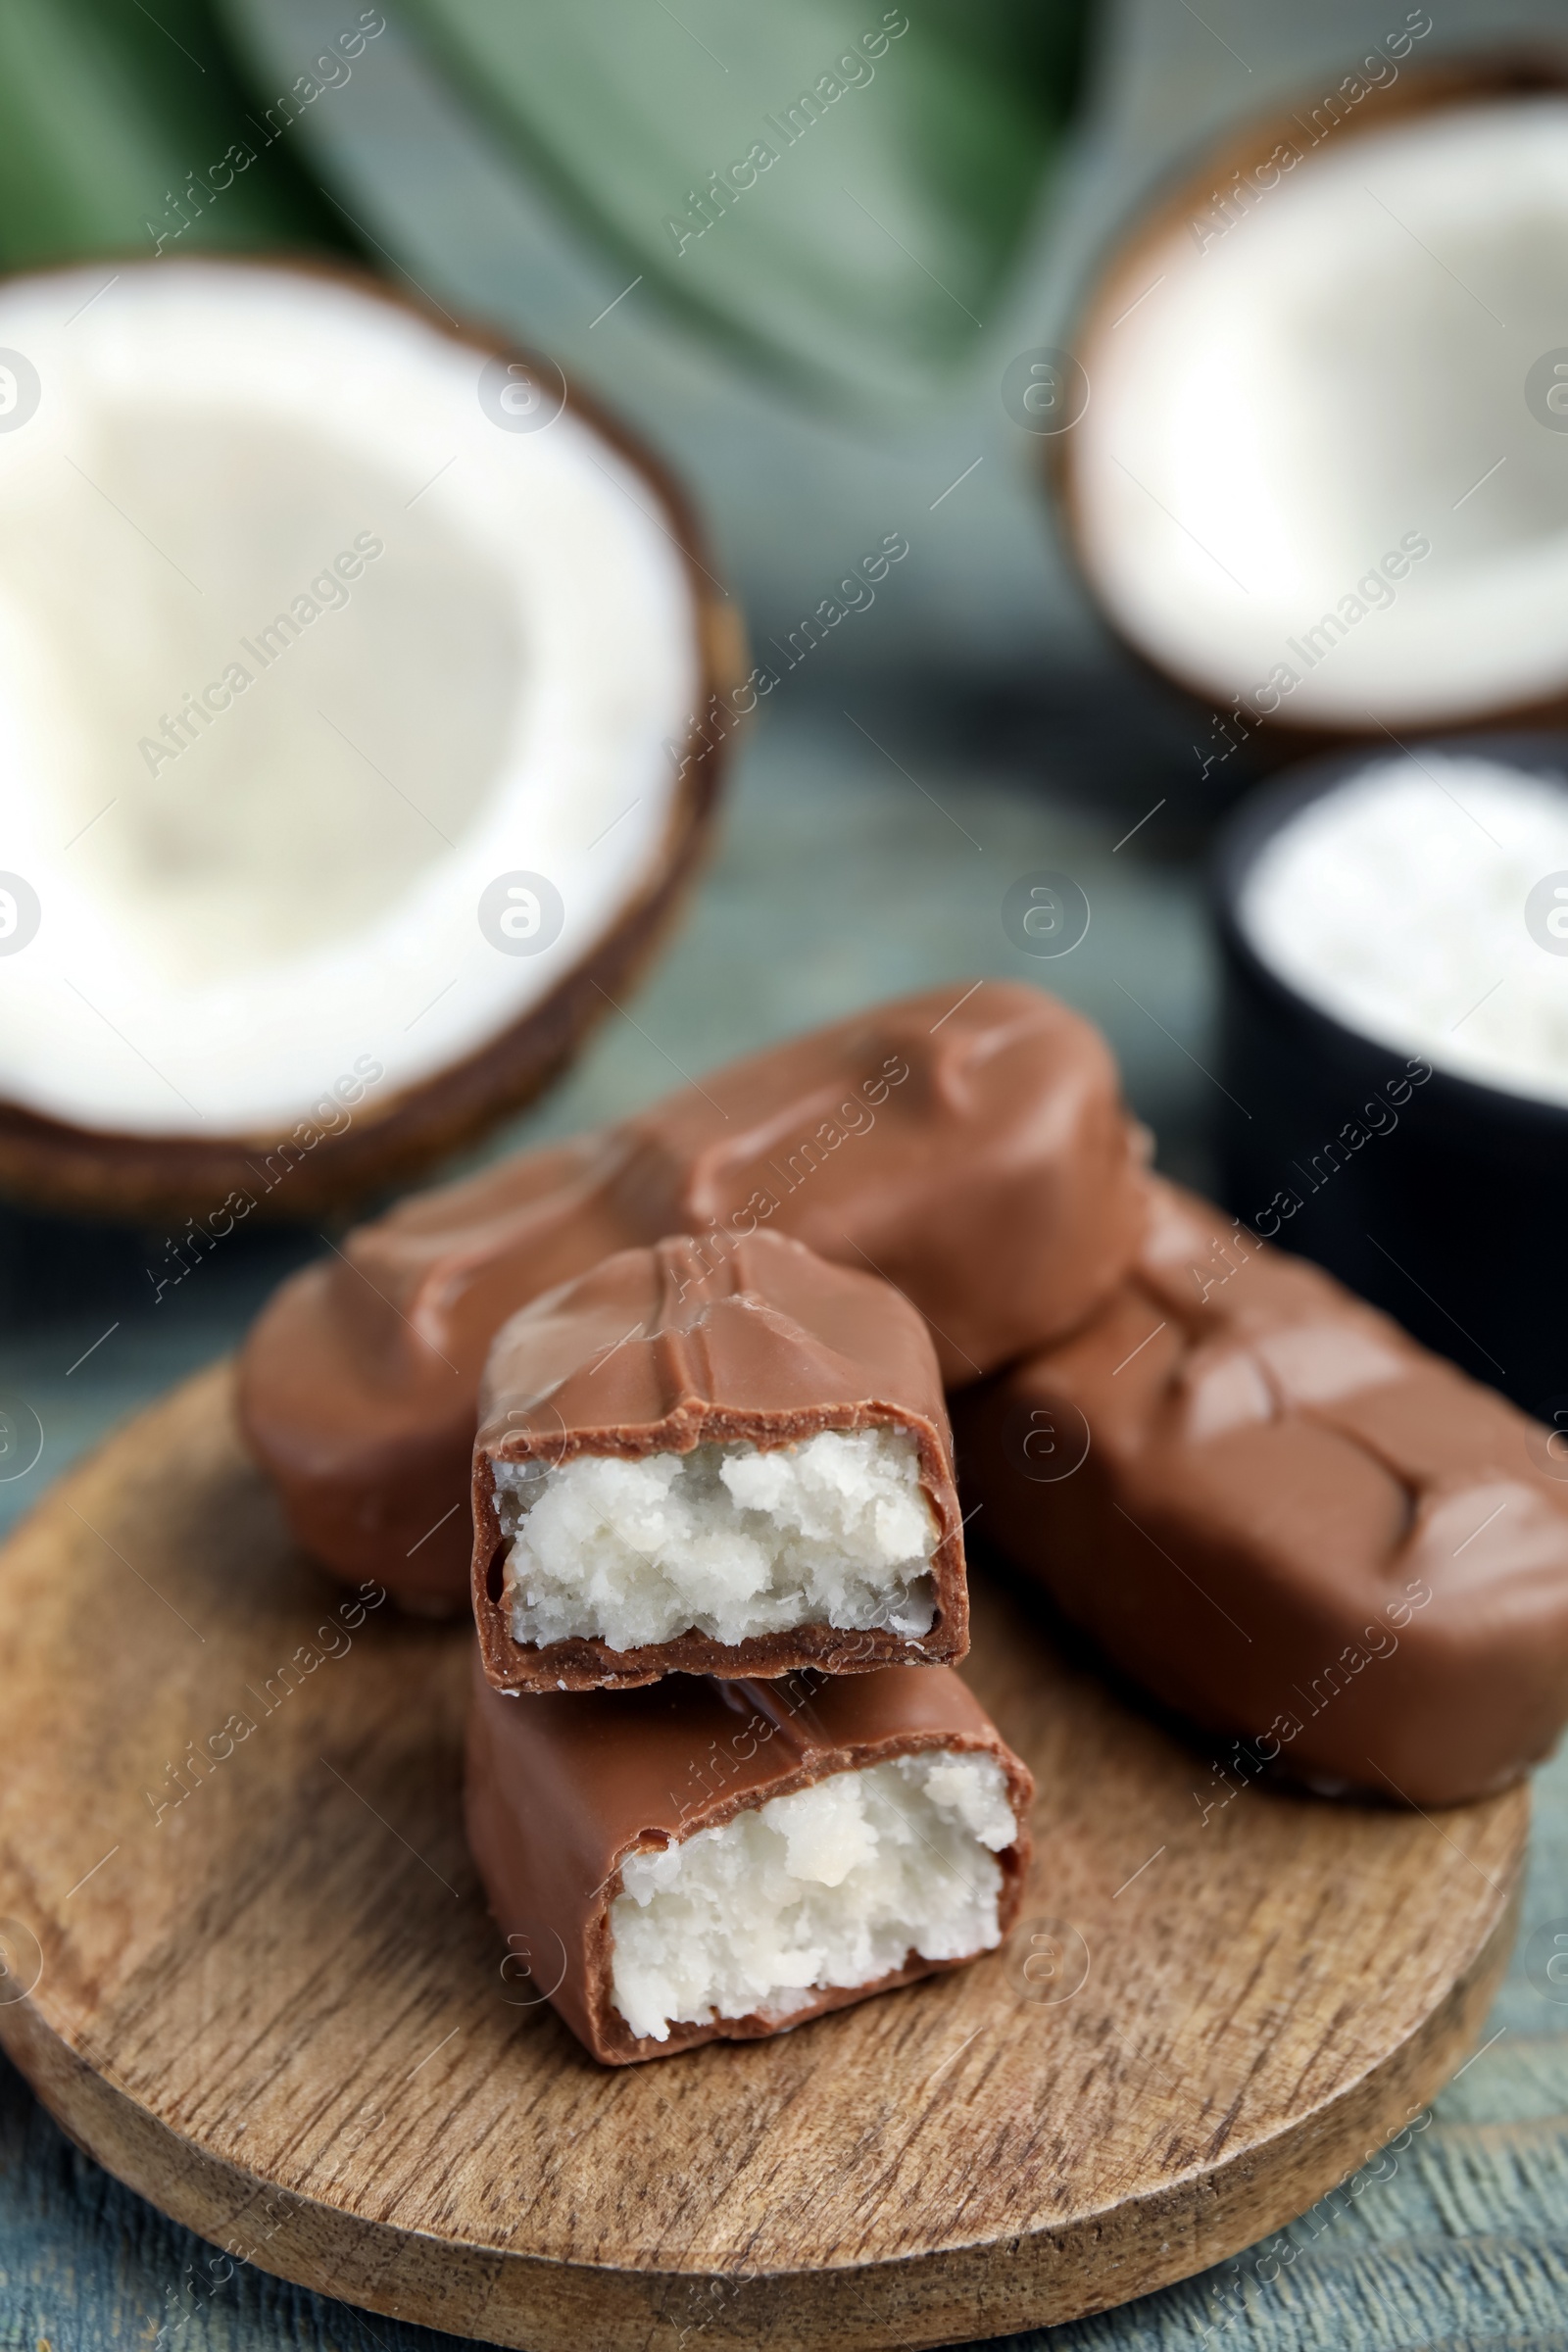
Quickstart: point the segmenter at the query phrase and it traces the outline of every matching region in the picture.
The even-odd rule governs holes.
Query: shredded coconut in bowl
[[[1437,754],[1376,761],[1299,810],[1264,846],[1243,883],[1238,909],[1241,930],[1262,961],[1315,1006],[1367,1037],[1452,1073],[1525,1097],[1568,1104],[1568,780],[1483,759]]]

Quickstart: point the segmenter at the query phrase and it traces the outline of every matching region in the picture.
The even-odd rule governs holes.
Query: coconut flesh
[[[877,1428],[855,1432],[823,1430],[797,1446],[763,1449],[735,1441],[629,1459],[581,1453],[554,1468],[537,1461],[495,1464],[501,1527],[512,1538],[504,1568],[503,1597],[513,1638],[525,1645],[593,1637],[618,1652],[697,1631],[725,1645],[811,1624],[852,1630],[883,1626],[912,1642],[929,1631],[936,1615],[931,1564],[941,1534],[919,1480],[916,1443],[903,1430]]]
[[[639,895],[658,859],[677,789],[676,756],[700,690],[695,598],[650,479],[570,412],[532,431],[502,430],[477,397],[486,354],[370,292],[287,268],[162,261],[31,277],[0,288],[0,356],[21,352],[39,378],[37,411],[0,440],[0,865],[31,885],[42,918],[24,951],[0,956],[0,1098],[79,1125],[136,1135],[268,1133],[287,1126],[332,1090],[397,1094],[486,1046],[552,991]],[[547,876],[565,908],[561,936],[541,954],[501,953],[479,929],[478,903],[488,884],[518,870]]]
[[[611,1904],[612,2001],[634,2034],[665,2041],[671,2024],[759,2015],[775,2024],[808,2007],[818,1990],[865,1985],[904,1967],[912,1952],[929,1961],[965,1960],[999,1944],[1003,1874],[995,1855],[1017,1840],[1017,1827],[1002,1767],[992,1756],[937,1748],[826,1778],[663,1848],[637,1849],[621,1866],[622,1890]]]
[[[1523,706],[1568,690],[1568,391],[1543,420],[1526,401],[1526,375],[1568,339],[1559,292],[1568,239],[1568,97],[1545,96],[1445,107],[1373,130],[1300,128],[1295,165],[1263,167],[1219,208],[1205,198],[1138,249],[1100,302],[1080,351],[1092,396],[1066,451],[1079,551],[1100,600],[1153,662],[1219,704],[1299,725],[1433,722]]]

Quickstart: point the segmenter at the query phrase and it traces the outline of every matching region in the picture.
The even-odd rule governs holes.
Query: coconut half
[[[52,1205],[127,1216],[204,1211],[236,1191],[258,1207],[300,1216],[366,1192],[454,1147],[537,1090],[640,965],[690,870],[713,803],[723,741],[705,717],[738,674],[741,629],[679,496],[646,456],[566,388],[558,370],[417,310],[369,279],[301,265],[190,259],[33,275],[0,286],[0,1185]]]
[[[1334,85],[1212,156],[1123,245],[1096,289],[1073,344],[1090,383],[1087,411],[1053,446],[1075,551],[1092,591],[1116,629],[1158,669],[1222,710],[1319,735],[1432,728],[1552,710],[1568,693],[1568,333],[1561,299],[1561,257],[1568,244],[1568,96],[1548,72],[1528,65],[1418,67],[1407,31]]]

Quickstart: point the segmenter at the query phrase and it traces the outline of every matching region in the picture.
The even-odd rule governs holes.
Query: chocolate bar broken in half
[[[919,1313],[880,1278],[829,1263],[799,1243],[765,1232],[724,1247],[680,1236],[617,1253],[522,1309],[499,1332],[487,1368],[474,1464],[473,1595],[485,1674],[498,1689],[540,1691],[626,1689],[678,1673],[772,1677],[806,1665],[851,1674],[897,1662],[952,1662],[967,1650],[967,1593],[950,1439],[935,1350]]]
[[[780,1681],[724,1683],[676,1675],[641,1691],[507,1697],[486,1685],[476,1666],[469,1723],[466,1799],[468,1839],[509,1950],[508,1978],[526,1999],[548,1998],[589,2052],[608,2065],[670,2055],[711,2038],[753,2039],[968,1961],[1000,1944],[1019,1910],[1029,1852],[1030,1775],[952,1670],[905,1666],[839,1678],[805,1670]]]

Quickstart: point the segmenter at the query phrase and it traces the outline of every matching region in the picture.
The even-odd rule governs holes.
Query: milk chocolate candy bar
[[[468,1840],[510,1955],[502,1967],[517,1999],[548,1998],[586,2048],[605,2065],[670,2055],[710,2039],[764,2037],[845,2005],[969,1961],[1002,1942],[1019,1908],[1029,1851],[1030,1776],[951,1668],[903,1666],[830,1679],[808,1670],[770,1683],[672,1677],[640,1691],[507,1697],[485,1683],[475,1654],[465,1796]]]
[[[1144,1220],[1143,1136],[1122,1110],[1113,1059],[1096,1030],[1056,1001],[1022,983],[952,987],[881,1007],[732,1064],[618,1126],[503,1163],[466,1182],[411,1200],[286,1284],[259,1320],[241,1359],[241,1418],[254,1454],[276,1481],[294,1534],[328,1567],[357,1582],[371,1573],[406,1603],[443,1608],[466,1598],[471,1539],[466,1499],[480,1376],[492,1337],[518,1307],[612,1251],[684,1231],[722,1251],[760,1230],[786,1232],[829,1258],[891,1280],[927,1318],[949,1386],[968,1381],[1070,1329],[1102,1300],[1129,1264]]]
[[[984,1505],[975,1523],[1119,1668],[1191,1722],[1228,1738],[1198,1802],[1224,1803],[1264,1770],[1427,1807],[1473,1799],[1511,1782],[1549,1751],[1568,1714],[1568,1492],[1545,1431],[1435,1356],[1306,1262],[1272,1250],[1206,1203],[1159,1184],[1136,1270],[1085,1329],[956,1402],[964,1502]]]
[[[801,1244],[764,1230],[721,1252],[682,1236],[617,1254],[521,1310],[498,1334],[485,1374],[473,1469],[473,1600],[485,1671],[497,1688],[526,1690],[626,1689],[673,1672],[756,1678],[810,1664],[845,1673],[905,1661],[954,1661],[967,1650],[967,1599],[951,1442],[935,1352],[920,1315],[880,1278],[829,1263]]]

